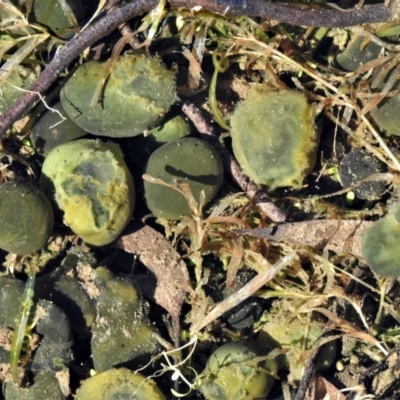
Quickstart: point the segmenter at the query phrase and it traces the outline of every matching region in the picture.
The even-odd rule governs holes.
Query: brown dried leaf
[[[156,276],[157,284],[152,296],[157,304],[164,308],[171,316],[174,324],[175,342],[179,340],[179,317],[188,286],[188,280],[186,276],[186,266],[179,254],[164,237],[163,235],[146,225],[141,224],[134,232],[123,236],[118,241],[114,243],[114,247],[121,248],[127,252],[138,255],[141,262]]]
[[[70,383],[70,373],[69,369],[65,368],[67,369],[63,369],[60,371],[56,372],[55,376],[58,381],[61,390],[63,395],[67,397],[71,394]]]
[[[236,283],[236,276],[242,261],[243,253],[243,244],[239,237],[235,235],[232,239],[231,258],[227,270],[226,284],[228,288],[234,288]]]
[[[351,254],[363,260],[361,252],[361,243],[362,237],[366,229],[374,223],[369,221],[349,220],[312,220],[308,221],[284,224],[271,228],[262,228],[249,230],[245,229],[236,230],[237,233],[272,240],[283,241],[312,247],[321,248],[325,250],[331,250],[340,255]]]
[[[329,400],[346,400],[346,396],[342,393],[330,382],[320,375],[316,375],[315,388],[314,398],[318,399]]]

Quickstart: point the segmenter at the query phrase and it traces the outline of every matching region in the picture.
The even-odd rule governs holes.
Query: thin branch
[[[388,22],[393,20],[397,15],[396,0],[393,1],[393,7],[388,7],[382,4],[367,6],[357,9],[352,9],[345,12],[333,9],[325,10],[303,9],[289,6],[280,2],[273,2],[261,0],[169,0],[170,7],[178,7],[191,8],[195,10],[203,9],[229,16],[246,15],[272,19],[296,25],[311,26],[341,27],[352,26],[365,23]],[[85,49],[114,31],[120,25],[134,17],[148,12],[157,6],[158,0],[135,0],[114,10],[106,15],[72,39],[55,55],[50,63],[31,87],[5,112],[1,115],[0,126],[0,139],[14,122],[20,118],[38,99],[56,80],[61,72]]]
[[[210,11],[223,14],[227,16],[248,15],[248,16],[265,18],[300,26],[346,27],[367,23],[388,22],[395,18],[397,10],[393,10],[383,4],[374,5],[342,11],[335,9],[322,10],[312,9],[303,9],[287,5],[282,2],[274,2],[263,0],[169,0],[170,5],[174,7],[181,7],[197,9],[201,8]],[[393,6],[397,5],[395,0]]]

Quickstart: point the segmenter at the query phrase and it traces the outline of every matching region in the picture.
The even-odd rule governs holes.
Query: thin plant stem
[[[240,289],[221,302],[210,311],[204,319],[191,328],[191,335],[195,334],[208,324],[245,300],[252,295],[269,281],[273,279],[277,273],[291,264],[295,256],[291,254],[282,257],[273,265],[257,275],[253,279]]]
[[[20,308],[14,329],[10,351],[10,368],[13,381],[17,385],[19,381],[18,370],[18,365],[21,352],[26,332],[26,329],[30,314],[33,303],[34,291],[35,277],[29,277],[26,284],[21,303]]]

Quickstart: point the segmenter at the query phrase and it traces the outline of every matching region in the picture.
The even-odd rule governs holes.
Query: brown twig
[[[301,379],[299,387],[294,400],[304,400],[307,396],[307,391],[310,385],[310,383],[316,369],[318,358],[321,352],[321,345],[317,345],[320,343],[323,343],[326,339],[328,337],[332,334],[330,331],[325,331],[321,336],[315,346],[316,350],[311,357],[308,362],[303,375]]]
[[[274,204],[265,192],[261,191],[256,184],[252,181],[244,174],[236,160],[232,156],[219,141],[215,134],[213,125],[205,119],[199,110],[192,104],[186,101],[182,106],[182,110],[193,123],[203,139],[210,143],[218,152],[223,162],[225,168],[242,189],[273,222],[284,222],[286,218],[285,213]]]
[[[397,16],[397,10],[393,7],[388,7],[382,4],[378,4],[350,10],[344,12],[334,9],[325,10],[303,9],[292,7],[282,3],[262,0],[169,0],[170,7],[180,7],[207,10],[229,16],[244,15],[263,17],[297,25],[310,26],[343,27],[356,25],[364,23],[389,22]],[[112,11],[68,42],[55,56],[33,85],[5,112],[1,115],[0,126],[0,139],[14,122],[24,114],[38,99],[38,95],[44,93],[56,80],[59,74],[85,49],[109,34],[120,25],[136,16],[148,12],[157,6],[159,0],[135,0]],[[397,1],[393,1],[394,6]]]
[[[368,23],[387,22],[393,19],[396,11],[382,4],[380,4],[347,10],[345,12],[335,9],[322,10],[310,9],[303,9],[287,5],[282,2],[274,2],[263,0],[169,0],[170,5],[174,7],[199,8],[229,16],[248,15],[248,16],[265,18],[300,26],[345,27]]]

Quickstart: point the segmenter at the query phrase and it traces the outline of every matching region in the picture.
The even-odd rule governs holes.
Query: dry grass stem
[[[192,326],[190,330],[192,336],[203,328],[226,312],[233,308],[252,295],[269,281],[273,279],[276,274],[291,264],[295,257],[294,254],[283,256],[273,265],[271,267],[260,273],[244,286],[236,292],[221,302],[210,311],[203,320]]]

